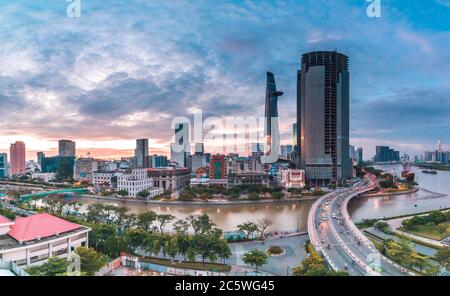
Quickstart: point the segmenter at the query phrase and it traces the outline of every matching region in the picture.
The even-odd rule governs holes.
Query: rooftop
[[[38,214],[27,217],[18,217],[8,233],[8,235],[18,241],[24,241],[24,242],[53,236],[78,229],[82,226],[51,215],[47,213],[41,213],[43,214]]]
[[[0,224],[8,223],[12,222],[12,221],[5,217],[1,215],[0,216]]]

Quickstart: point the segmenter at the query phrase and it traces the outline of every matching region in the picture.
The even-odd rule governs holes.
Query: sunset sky
[[[366,14],[367,1],[363,0],[333,1],[308,0],[284,1],[224,1],[138,0],[118,1],[82,0],[81,18],[70,18],[66,15],[67,1],[62,0],[0,1],[0,152],[7,152],[12,141],[21,140],[25,142],[31,159],[35,159],[35,152],[42,150],[52,154],[56,153],[58,139],[71,139],[77,141],[78,155],[91,151],[93,156],[110,157],[130,156],[133,152],[136,138],[150,138],[150,153],[168,154],[172,134],[170,123],[175,116],[190,116],[191,111],[201,109],[204,116],[264,116],[265,71],[274,72],[278,87],[286,93],[278,102],[283,143],[291,143],[292,126],[296,116],[296,72],[300,67],[300,54],[314,50],[337,50],[350,56],[351,94],[351,144],[365,148],[365,159],[373,155],[375,145],[388,145],[412,155],[437,147],[438,139],[450,151],[450,0],[382,0],[382,18],[369,18]]]

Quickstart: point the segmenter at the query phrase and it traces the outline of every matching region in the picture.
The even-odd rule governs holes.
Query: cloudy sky
[[[439,139],[450,151],[450,0],[382,0],[382,18],[369,18],[366,13],[366,0],[226,1],[137,0],[119,1],[81,0],[81,18],[69,18],[66,13],[68,2],[64,0],[0,0],[0,151],[6,151],[12,141],[21,140],[26,142],[30,158],[34,158],[37,150],[55,153],[58,139],[65,138],[76,140],[79,154],[91,151],[94,156],[112,157],[132,155],[135,138],[150,138],[151,153],[168,153],[171,136],[170,123],[175,116],[190,116],[191,111],[202,109],[204,116],[262,116],[265,91],[265,71],[275,72],[278,87],[286,93],[280,98],[279,109],[283,143],[291,143],[292,124],[295,120],[295,82],[301,54],[308,51],[337,49],[350,57],[351,85],[351,143],[364,148],[368,157],[373,153],[375,145],[385,144],[413,155],[435,147]]]

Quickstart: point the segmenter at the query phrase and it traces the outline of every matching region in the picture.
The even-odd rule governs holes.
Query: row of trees
[[[416,269],[429,275],[437,275],[440,270],[439,266],[431,264],[428,257],[417,253],[412,242],[409,240],[404,239],[396,241],[389,239],[384,241],[383,246],[381,252],[388,257],[392,259],[402,265],[412,269]]]
[[[443,234],[447,231],[450,232],[449,226],[446,223],[450,221],[450,212],[434,211],[429,214],[421,216],[417,215],[410,219],[407,219],[402,222],[402,226],[407,230],[416,230],[418,226],[427,225],[436,226],[438,230],[441,226],[442,229],[440,229]]]
[[[222,230],[216,227],[207,214],[200,216],[191,215],[185,219],[175,220],[174,215],[164,214],[158,214],[152,211],[142,213],[137,215],[130,213],[128,208],[99,204],[94,204],[89,206],[86,213],[82,215],[74,215],[81,204],[56,200],[47,200],[44,209],[50,213],[78,223],[87,225],[92,228],[90,235],[90,243],[92,247],[111,258],[118,257],[121,251],[126,251],[131,253],[144,252],[156,255],[161,254],[165,257],[175,258],[178,254],[193,262],[198,255],[203,261],[208,260],[213,262],[220,258],[223,261],[230,256],[231,252],[226,241],[222,239]],[[167,233],[166,228],[170,223],[173,229],[172,233]]]
[[[272,188],[262,185],[240,185],[229,188],[219,185],[203,186],[205,185],[199,185],[194,187],[189,187],[183,190],[183,192],[179,195],[179,199],[187,201],[198,199],[207,200],[212,198],[216,195],[225,196],[231,199],[236,199],[243,195],[248,195],[248,199],[259,199],[261,194],[271,194],[272,198],[282,198],[284,194],[281,187]]]

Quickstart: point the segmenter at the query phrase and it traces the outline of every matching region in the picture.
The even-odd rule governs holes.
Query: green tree
[[[164,230],[167,225],[168,224],[175,219],[175,216],[168,214],[162,214],[157,216],[157,220],[159,223],[159,229],[161,233],[164,233]]]
[[[90,276],[93,275],[105,265],[108,261],[107,257],[98,252],[92,248],[80,247],[76,249],[76,255],[77,253],[80,257],[81,267],[81,272],[86,274]]]
[[[238,230],[243,231],[245,234],[247,239],[251,239],[252,238],[254,233],[258,231],[258,225],[253,222],[249,221],[248,222],[241,224],[240,224],[237,226]]]
[[[45,263],[40,266],[33,267],[29,268],[26,270],[30,275],[49,276],[61,276],[65,275],[67,271],[67,267],[68,267],[70,263],[64,258],[52,257]]]
[[[138,194],[138,196],[143,198],[146,199],[150,194],[151,193],[147,190],[143,190],[145,191],[140,191]]]
[[[257,249],[254,249],[244,254],[242,258],[244,262],[244,263],[249,264],[256,269],[257,272],[260,267],[261,267],[267,263],[268,259],[268,257],[265,252],[261,251]]]
[[[118,193],[117,194],[124,197],[127,196],[129,195],[127,194],[129,194],[127,190],[120,190],[116,192]]]
[[[180,251],[178,245],[177,237],[169,237],[165,242],[165,249],[170,258],[175,258],[176,256],[179,252]]]
[[[155,227],[153,224],[156,220],[158,215],[153,211],[149,211],[140,214],[137,216],[136,225],[141,228],[149,232],[153,232]]]
[[[196,215],[192,215],[187,218],[187,220],[190,224],[194,231],[194,235],[202,235],[208,233],[210,233],[215,225],[215,223],[211,220],[207,214],[204,214],[200,216]]]
[[[450,246],[448,246],[446,247],[441,249],[436,253],[435,257],[436,261],[440,263],[446,270],[450,270]]]

